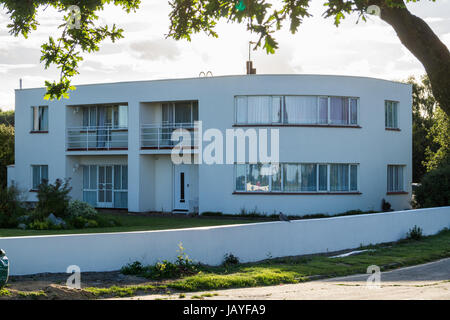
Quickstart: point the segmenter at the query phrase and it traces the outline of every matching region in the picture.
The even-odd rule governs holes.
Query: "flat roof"
[[[362,79],[367,79],[374,80],[383,81],[409,86],[413,85],[399,81],[364,76],[338,75],[328,74],[254,74],[250,75],[244,74],[239,75],[224,75],[208,77],[199,77],[177,78],[151,79],[153,80],[133,80],[127,81],[105,82],[92,83],[82,84],[72,84],[76,87],[88,86],[105,85],[120,84],[141,83],[146,82],[175,81],[198,80],[206,80],[222,78],[232,78],[255,77],[340,77]],[[28,90],[45,89],[45,87],[36,87],[32,88],[15,89],[15,91]]]

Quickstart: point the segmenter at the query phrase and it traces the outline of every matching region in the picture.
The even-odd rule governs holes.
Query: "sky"
[[[140,9],[135,13],[127,14],[119,8],[111,5],[101,12],[99,23],[112,25],[114,23],[124,29],[124,38],[113,44],[107,41],[102,44],[99,52],[84,55],[84,60],[79,67],[80,74],[73,78],[73,85],[80,84],[159,79],[197,77],[202,72],[212,71],[213,76],[245,74],[245,62],[248,58],[248,42],[257,40],[257,36],[248,32],[244,25],[221,22],[217,28],[219,39],[200,34],[194,35],[191,42],[184,40],[176,41],[165,37],[169,29],[169,5],[167,1],[143,0]],[[337,29],[333,24],[333,20],[322,18],[324,0],[314,0],[310,11],[314,17],[306,19],[294,35],[285,27],[274,35],[280,46],[274,55],[267,55],[263,49],[250,52],[258,74],[324,74],[365,76],[393,80],[403,80],[412,75],[418,77],[426,72],[421,64],[401,43],[392,27],[374,15],[369,21],[356,24],[357,15],[348,16]],[[57,80],[59,73],[54,67],[46,70],[40,62],[40,46],[51,36],[58,37],[58,27],[62,22],[62,14],[48,8],[44,11],[40,11],[38,17],[40,24],[28,39],[10,36],[7,29],[8,17],[4,9],[0,7],[0,110],[14,109],[14,89],[19,88],[19,79],[23,78],[23,88],[44,87],[44,80]],[[415,3],[408,3],[409,10],[426,21],[443,42],[450,48],[450,0],[438,0],[434,2],[423,0]]]

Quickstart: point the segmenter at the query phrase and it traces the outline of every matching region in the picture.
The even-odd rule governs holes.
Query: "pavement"
[[[231,289],[190,293],[186,293],[184,298],[179,298],[179,293],[168,295],[148,295],[132,297],[125,299],[138,300],[169,299],[184,300],[191,300],[193,295],[197,297],[207,293],[213,296],[201,297],[206,300],[310,300],[339,300],[343,299],[358,300],[376,300],[393,299],[397,300],[414,299],[450,300],[450,257],[434,262],[379,273],[380,283],[376,282],[377,275],[362,274],[344,277],[313,281],[302,283],[252,288]],[[369,276],[373,280],[367,285]]]

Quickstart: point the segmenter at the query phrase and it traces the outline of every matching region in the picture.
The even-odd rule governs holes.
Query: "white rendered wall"
[[[234,95],[326,95],[360,97],[359,118],[360,129],[348,128],[280,127],[280,162],[312,162],[359,163],[359,195],[234,195],[234,171],[232,165],[200,165],[198,169],[198,191],[200,211],[221,211],[227,213],[237,213],[243,208],[250,210],[256,207],[259,212],[272,213],[280,210],[289,214],[324,213],[338,213],[353,209],[370,210],[379,210],[383,198],[390,202],[395,210],[410,208],[412,171],[411,86],[396,82],[360,77],[305,75],[245,75],[203,78],[129,82],[78,86],[76,91],[72,92],[69,100],[43,101],[44,89],[16,90],[16,146],[15,181],[26,190],[31,186],[31,164],[48,164],[50,181],[63,177],[70,173],[70,161],[66,156],[83,154],[112,156],[122,154],[128,156],[129,179],[128,203],[130,211],[137,212],[151,210],[171,209],[173,202],[173,190],[172,171],[158,159],[154,161],[155,191],[154,200],[147,200],[145,192],[148,179],[140,157],[161,151],[140,150],[140,125],[160,117],[159,101],[199,100],[199,119],[203,121],[203,130],[215,127],[224,133],[234,125]],[[65,152],[65,122],[72,121],[67,105],[114,103],[127,102],[129,107],[129,151],[109,151]],[[388,164],[406,164],[406,195],[386,195],[387,168]],[[35,105],[49,105],[49,134],[30,134],[30,107]],[[384,121],[384,100],[399,101],[399,124],[401,131],[386,131]],[[28,193],[29,200],[35,199],[34,193]]]
[[[353,216],[283,222],[272,222],[241,225],[196,228],[175,230],[97,234],[22,237],[0,238],[0,247],[5,250],[10,260],[11,274],[18,275],[48,272],[65,272],[69,265],[78,265],[82,272],[95,271],[109,271],[118,270],[126,264],[135,261],[140,261],[146,264],[152,264],[164,259],[175,260],[177,253],[178,245],[181,241],[187,253],[194,260],[211,265],[219,265],[226,253],[233,253],[243,262],[263,260],[269,256],[276,257],[330,252],[367,245],[394,241],[404,238],[407,232],[415,225],[421,227],[425,235],[434,234],[446,227],[450,227],[450,207],[426,209]]]

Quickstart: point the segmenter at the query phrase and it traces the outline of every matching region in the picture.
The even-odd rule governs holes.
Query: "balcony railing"
[[[67,130],[67,139],[66,143],[68,151],[111,150],[126,150],[128,147],[128,127],[90,126],[88,127],[84,126],[82,127],[69,127]]]
[[[180,138],[176,141],[172,141],[172,134],[175,130],[180,129],[185,129],[184,133],[189,134],[188,141],[183,141],[184,146],[188,145],[190,149],[196,148],[197,144],[195,140],[194,133],[197,130],[198,126],[193,123],[158,123],[154,124],[146,124],[141,126],[141,149],[169,149],[173,148],[180,143],[180,140],[185,138]]]

